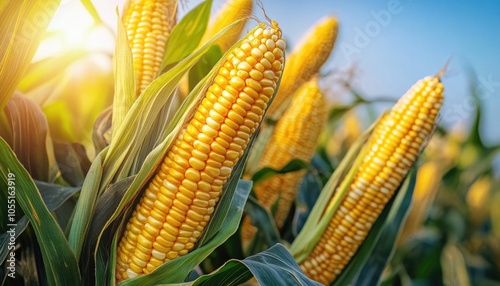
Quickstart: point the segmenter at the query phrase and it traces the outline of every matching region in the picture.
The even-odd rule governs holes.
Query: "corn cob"
[[[489,203],[492,181],[488,176],[484,176],[475,181],[470,187],[468,191],[466,196],[466,200],[468,207],[470,211],[470,219],[471,223],[475,226],[479,226],[485,221],[488,216],[489,208]]]
[[[348,191],[334,214],[325,231],[308,256],[300,264],[303,271],[311,278],[328,285],[338,276],[356,252],[368,233],[371,227],[402,182],[410,168],[416,160],[434,128],[436,118],[443,101],[443,87],[438,76],[434,77],[427,77],[415,84],[398,102],[376,127],[366,145],[367,155],[361,162],[357,171],[348,187]]]
[[[362,133],[362,123],[355,112],[355,110],[349,110],[343,117],[344,121],[341,127],[337,129],[333,135],[328,139],[327,148],[328,153],[338,158],[342,158],[343,156],[350,146],[352,146],[356,140]]]
[[[314,152],[317,141],[324,124],[327,113],[327,103],[318,85],[317,79],[315,77],[300,88],[293,98],[291,104],[278,123],[259,163],[259,168],[268,167],[276,169],[281,169],[294,158],[309,162]],[[305,171],[293,172],[274,176],[255,186],[254,190],[257,198],[269,211],[279,198],[274,218],[278,228],[282,227],[292,204]],[[242,238],[245,243],[253,237],[256,229],[251,224],[247,217],[242,226]]]
[[[116,279],[119,281],[139,275],[149,273],[165,262],[186,254],[193,248],[209,221],[221,194],[222,187],[230,175],[233,167],[242,155],[252,135],[260,123],[269,101],[273,95],[284,64],[284,54],[285,42],[281,37],[281,31],[274,20],[271,27],[261,24],[244,38],[226,57],[217,72],[194,116],[184,128],[167,153],[162,164],[143,195],[127,225],[117,251]]]
[[[205,33],[201,43],[204,43],[210,39],[221,30],[235,21],[241,19],[246,19],[251,15],[253,7],[253,0],[228,0],[217,14],[216,16],[211,22]],[[219,38],[215,43],[221,47],[222,53],[226,51],[238,41],[245,25],[247,21],[241,21],[240,23],[225,33],[224,36]]]
[[[338,21],[333,17],[326,17],[316,24],[306,35],[306,36],[287,58],[287,62],[285,68],[278,92],[268,112],[268,116],[275,118],[279,117],[278,112],[282,107],[286,100],[293,96],[297,89],[310,79],[315,74],[317,74],[322,65],[326,62],[334,46],[338,30]]]
[[[160,66],[162,62],[168,38],[176,22],[177,0],[128,0],[124,10],[123,20],[132,52],[137,96],[158,76]]]

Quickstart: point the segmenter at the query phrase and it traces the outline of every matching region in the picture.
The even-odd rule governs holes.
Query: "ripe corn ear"
[[[205,33],[201,43],[205,43],[221,30],[235,21],[241,19],[246,19],[251,15],[253,8],[253,0],[228,0],[217,14],[210,24]],[[222,51],[225,52],[238,41],[245,25],[247,21],[244,20],[228,31],[214,43],[220,46]]]
[[[215,75],[193,117],[183,129],[167,153],[156,174],[150,182],[127,225],[118,246],[117,252],[116,279],[120,281],[151,272],[163,263],[188,253],[199,239],[208,223],[221,194],[222,188],[245,149],[252,135],[258,126],[273,95],[282,72],[285,44],[277,23],[273,21],[270,27],[262,23],[245,37],[226,57]]]
[[[124,24],[127,34],[133,57],[134,72],[136,84],[136,95],[138,96],[158,75],[160,66],[162,62],[166,46],[167,41],[176,22],[177,4],[178,0],[128,0],[125,6],[123,17]]]
[[[335,212],[325,231],[320,238],[309,255],[300,263],[300,267],[309,277],[322,283],[328,285],[341,273],[365,238],[376,220],[403,180],[429,138],[435,126],[435,121],[443,101],[443,87],[438,76],[434,77],[427,77],[417,83],[400,99],[387,116],[376,126],[365,147],[367,152],[348,187],[348,191]]]
[[[471,223],[475,226],[479,226],[488,218],[490,193],[492,189],[492,185],[491,178],[486,176],[480,178],[471,185],[467,193],[466,197],[466,201],[470,211],[470,217]]]
[[[279,117],[278,113],[287,99],[293,96],[297,89],[310,79],[313,75],[317,74],[322,65],[326,62],[334,46],[338,31],[338,21],[333,17],[326,17],[317,23],[306,35],[306,36],[287,58],[287,60],[278,92],[268,112],[268,116],[275,118]]]
[[[293,159],[298,159],[309,162],[314,153],[318,138],[326,120],[327,110],[327,103],[318,85],[317,79],[314,78],[302,86],[294,96],[290,105],[278,123],[259,163],[259,168],[268,167],[276,169],[281,169]],[[295,198],[305,170],[276,175],[256,185],[254,189],[257,199],[269,210],[278,201],[274,218],[278,228],[282,228],[292,204]],[[254,236],[256,229],[247,217],[243,222],[242,231],[242,238],[244,245]]]

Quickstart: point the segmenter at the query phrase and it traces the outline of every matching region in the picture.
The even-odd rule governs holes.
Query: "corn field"
[[[47,55],[42,52],[61,35],[48,27],[67,0],[0,0],[0,278],[3,285],[419,285],[500,285],[500,179],[494,163],[500,151],[500,144],[485,144],[482,133],[485,107],[473,73],[469,74],[470,95],[476,104],[468,129],[451,128],[442,124],[443,110],[447,103],[449,64],[453,59],[444,59],[418,78],[406,78],[413,83],[392,97],[377,97],[358,90],[353,70],[329,69],[326,62],[340,49],[339,36],[344,32],[342,16],[326,14],[310,26],[298,21],[305,31],[299,41],[288,41],[290,32],[266,9],[267,1],[229,0],[218,7],[210,0],[195,4],[174,0],[124,0],[113,11],[101,12],[88,0],[79,1],[94,29],[112,39],[111,50],[90,51],[83,42],[69,49],[51,49]],[[103,16],[116,13],[116,21],[111,27]]]

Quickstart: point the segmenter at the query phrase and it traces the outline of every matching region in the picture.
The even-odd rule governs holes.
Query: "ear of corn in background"
[[[285,43],[281,36],[281,31],[275,21],[271,27],[262,24],[242,40],[223,61],[212,83],[192,119],[183,130],[166,156],[156,175],[151,181],[130,219],[117,250],[116,280],[120,281],[150,272],[163,263],[188,253],[193,248],[209,221],[219,198],[224,184],[229,177],[233,167],[242,155],[252,135],[258,126],[274,93],[283,68]]]
[[[178,0],[163,0],[159,1],[151,0],[128,0],[124,8],[123,20],[132,52],[136,85],[136,95],[138,96],[158,75],[160,66],[162,62],[168,38],[176,22]]]
[[[489,201],[492,184],[491,178],[489,176],[485,176],[478,179],[472,184],[467,192],[466,197],[466,201],[470,211],[471,224],[477,226],[484,222],[489,213],[490,203]]]
[[[299,44],[293,50],[287,58],[282,80],[277,94],[268,112],[268,117],[275,118],[279,117],[279,110],[285,108],[286,101],[292,97],[299,87],[310,79],[314,75],[318,72],[321,67],[327,60],[330,55],[336,41],[338,30],[338,23],[336,18],[330,16],[320,20],[316,25],[311,28]]]
[[[223,54],[239,40],[247,22],[247,19],[251,14],[253,10],[253,0],[227,0],[217,13],[213,16],[212,16],[209,24],[199,44],[199,47],[203,45],[223,29],[235,21],[240,20],[240,22],[226,32],[225,32],[223,36],[217,39],[214,45],[219,46]],[[185,76],[182,80],[179,86],[180,94],[185,98],[189,93],[189,84],[188,76]]]
[[[253,0],[228,0],[211,21],[207,29],[201,42],[203,44],[224,28],[236,20],[248,18],[251,14],[253,9]],[[225,33],[224,36],[218,39],[215,44],[219,45],[222,51],[225,52],[239,40],[247,21],[246,20],[240,22],[240,23]]]
[[[325,231],[311,252],[300,265],[304,272],[313,279],[327,285],[334,281],[354,255],[368,233],[371,227],[402,182],[410,168],[414,164],[434,129],[436,119],[443,101],[443,86],[440,82],[439,77],[427,77],[415,84],[398,102],[376,127],[365,146],[367,153],[349,186],[348,191],[333,216]]]
[[[294,158],[309,162],[315,151],[317,141],[325,123],[327,112],[327,103],[318,85],[318,79],[315,77],[303,85],[293,97],[290,105],[278,123],[259,163],[259,168],[270,167],[274,169],[281,169]],[[295,198],[305,170],[276,175],[257,184],[254,189],[257,198],[269,211],[276,202],[277,206],[274,218],[278,229],[282,228],[286,218]],[[251,224],[248,217],[243,221],[242,232],[242,239],[244,245],[252,238],[256,230]]]

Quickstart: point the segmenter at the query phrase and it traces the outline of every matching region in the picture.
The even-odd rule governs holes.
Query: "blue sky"
[[[411,85],[424,76],[435,74],[451,56],[451,60],[447,74],[443,77],[446,93],[446,99],[443,107],[441,122],[448,127],[466,124],[472,120],[472,108],[468,86],[467,69],[473,67],[482,83],[485,123],[483,134],[487,142],[500,142],[500,130],[495,123],[499,120],[500,101],[500,1],[423,1],[413,0],[363,1],[359,0],[347,1],[339,1],[269,0],[264,2],[267,14],[279,22],[290,45],[295,46],[303,34],[320,18],[326,15],[335,15],[340,21],[340,31],[334,52],[324,68],[328,69],[335,68],[346,69],[356,63],[358,72],[355,85],[366,96],[388,96],[396,98],[402,95]]]
[[[327,15],[336,16],[340,23],[340,32],[334,51],[323,70],[339,69],[344,71],[356,64],[355,87],[368,97],[386,96],[397,99],[414,83],[425,76],[437,73],[447,60],[451,57],[449,68],[443,79],[446,95],[445,103],[442,110],[441,122],[448,127],[465,125],[473,119],[471,99],[468,84],[467,69],[472,67],[483,84],[481,85],[485,123],[483,127],[483,134],[487,143],[500,142],[500,129],[496,125],[500,108],[500,1],[484,1],[447,0],[435,1],[413,0],[387,0],[379,1],[357,0],[345,1],[323,0],[262,0],[267,14],[273,19],[278,21],[291,48],[295,47],[300,39],[318,20]],[[65,13],[58,13],[53,21],[55,26],[71,29],[73,37],[68,44],[81,45],[77,24],[83,29],[92,22],[78,0],[63,0],[61,6]],[[124,0],[102,1],[93,0],[97,9],[106,22],[112,27],[116,26],[115,6],[123,6]],[[182,0],[180,16],[202,1],[200,0]],[[226,0],[214,0],[213,11],[218,10]],[[261,9],[255,6],[254,14],[264,20]],[[75,22],[75,17],[80,20]]]

